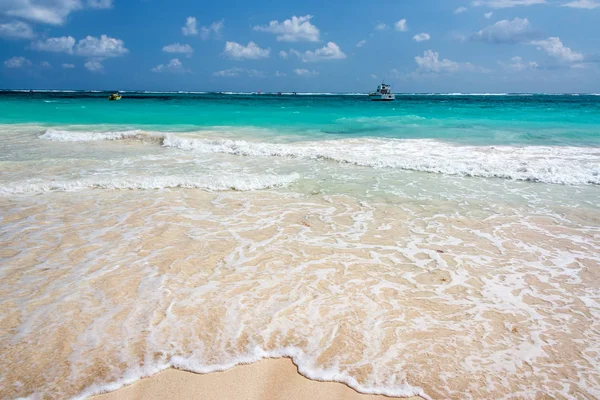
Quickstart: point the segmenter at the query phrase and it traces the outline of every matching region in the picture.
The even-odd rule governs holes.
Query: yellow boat
[[[111,94],[108,98],[109,101],[114,101],[119,100],[123,97],[120,94],[116,93],[115,94]]]

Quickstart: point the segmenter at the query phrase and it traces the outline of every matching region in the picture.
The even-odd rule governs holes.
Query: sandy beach
[[[95,400],[115,400],[138,399],[154,400],[163,399],[200,399],[209,400],[226,399],[249,400],[264,400],[287,399],[292,400],[311,399],[378,400],[391,399],[386,396],[361,394],[343,384],[335,382],[321,382],[310,380],[299,374],[295,365],[287,358],[279,359],[266,359],[253,364],[241,365],[226,371],[207,374],[198,374],[175,369],[169,369],[153,376],[136,382],[116,391],[91,397]],[[423,400],[419,397],[412,397],[408,400]]]

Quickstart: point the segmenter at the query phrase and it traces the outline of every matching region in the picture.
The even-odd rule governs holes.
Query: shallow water
[[[0,126],[0,237],[3,244],[0,254],[0,397],[71,398],[110,389],[171,366],[203,373],[266,357],[292,356],[305,376],[345,382],[361,391],[394,395],[420,394],[427,398],[599,398],[600,381],[600,165],[598,103],[589,96],[493,96],[422,96],[411,96],[380,109],[360,96],[270,96],[199,94],[136,94],[140,99],[119,103],[112,114],[102,94],[10,94],[0,98],[12,110]],[[312,117],[298,122],[273,112],[275,107],[309,108]],[[58,101],[66,110],[41,114],[48,102]],[[159,118],[151,104],[166,103]],[[83,114],[73,114],[73,107],[85,107]],[[244,117],[226,119],[238,110]],[[332,129],[360,126],[350,132]],[[207,108],[202,116],[188,111]],[[444,115],[443,106],[456,110]],[[562,111],[545,113],[544,107]]]

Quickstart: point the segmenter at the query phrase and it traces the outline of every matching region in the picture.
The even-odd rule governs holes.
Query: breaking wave
[[[106,132],[77,132],[48,129],[40,138],[58,141],[126,140],[157,141],[164,147],[204,153],[217,153],[253,157],[282,157],[304,159],[324,160],[373,168],[388,168],[459,176],[508,179],[556,184],[579,185],[600,185],[600,148],[591,147],[543,146],[465,146],[429,139],[393,139],[365,138],[284,143],[186,137],[178,134],[140,131]]]
[[[91,178],[76,180],[30,182],[21,182],[0,186],[0,194],[21,194],[54,191],[74,191],[87,189],[140,190],[153,190],[173,188],[194,188],[212,191],[244,191],[261,190],[284,187],[299,179],[299,175],[294,173],[287,175],[229,175],[197,177],[166,176],[152,177],[116,178],[105,179]]]

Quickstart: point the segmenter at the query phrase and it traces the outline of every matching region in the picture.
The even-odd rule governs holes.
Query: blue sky
[[[223,0],[219,1],[163,0],[0,0],[0,88],[238,91],[370,91],[384,78],[397,92],[600,92],[600,0],[331,0],[327,1]]]

